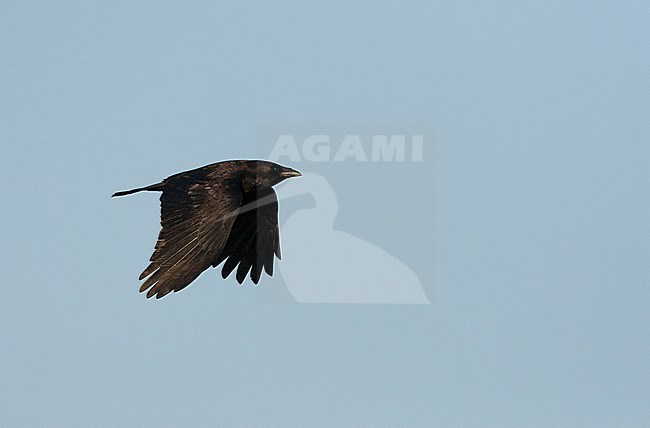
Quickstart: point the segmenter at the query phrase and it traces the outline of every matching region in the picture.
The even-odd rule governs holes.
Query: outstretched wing
[[[147,298],[154,296],[159,299],[172,291],[179,291],[188,285],[213,263],[214,258],[218,256],[227,240],[241,203],[241,191],[235,183],[225,183],[216,185],[214,179],[210,180],[204,171],[196,170],[186,173],[178,174],[167,179],[161,197],[161,222],[162,226],[154,252],[150,259],[151,263],[140,275],[140,280],[148,277],[139,290],[142,292],[148,289]]]
[[[252,192],[243,194],[242,207],[234,223],[228,240],[219,256],[213,262],[213,266],[217,266],[226,259],[222,271],[222,275],[224,279],[238,266],[236,276],[237,281],[241,284],[250,270],[250,277],[254,283],[258,284],[263,268],[270,277],[273,273],[274,254],[280,259],[280,249],[278,219],[278,203],[276,193],[270,188],[261,192]]]

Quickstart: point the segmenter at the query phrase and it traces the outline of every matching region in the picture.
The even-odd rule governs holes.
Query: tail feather
[[[113,194],[112,197],[116,197],[123,196],[135,193],[142,191],[162,191],[164,187],[165,182],[161,182],[155,184],[144,187],[138,188],[133,189],[124,191],[120,191]]]

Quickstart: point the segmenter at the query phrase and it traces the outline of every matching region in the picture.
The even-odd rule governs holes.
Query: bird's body
[[[161,191],[161,229],[156,246],[149,265],[140,276],[140,280],[147,278],[139,290],[149,290],[146,296],[160,298],[173,291],[179,291],[188,285],[210,266],[216,267],[225,260],[221,273],[224,279],[237,267],[236,279],[241,284],[250,271],[250,277],[257,285],[263,269],[272,276],[274,255],[280,258],[280,249],[277,198],[272,186],[287,178],[301,175],[297,171],[266,161],[244,160],[235,160],[216,163],[170,176],[161,182],[149,186],[116,193],[112,196],[122,196],[141,191]]]

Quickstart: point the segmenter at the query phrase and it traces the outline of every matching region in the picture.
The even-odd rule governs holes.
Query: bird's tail
[[[124,191],[120,191],[113,194],[112,197],[116,197],[123,196],[135,193],[142,191],[162,191],[164,187],[165,183],[164,181],[159,183],[153,184],[148,186]]]

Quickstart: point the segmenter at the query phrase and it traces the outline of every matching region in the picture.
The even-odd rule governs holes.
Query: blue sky
[[[371,3],[264,3],[133,2],[3,2],[0,6],[0,179],[2,183],[0,334],[0,421],[7,426],[287,425],[530,426],[648,426],[650,418],[649,205],[649,7],[646,2],[421,2],[392,5]],[[382,130],[428,128],[422,162],[300,162],[290,166],[325,177],[336,193],[339,209],[333,227],[386,250],[417,274],[431,305],[341,305],[291,303],[281,274],[264,280],[261,287],[239,286],[210,269],[186,290],[156,302],[137,294],[137,277],[151,254],[159,226],[158,196],[147,193],[118,200],[109,197],[114,191],[153,183],[173,173],[223,159],[268,157],[268,141],[258,140],[269,129],[321,129],[336,135],[374,127]],[[281,220],[315,206],[306,195],[282,205]]]

